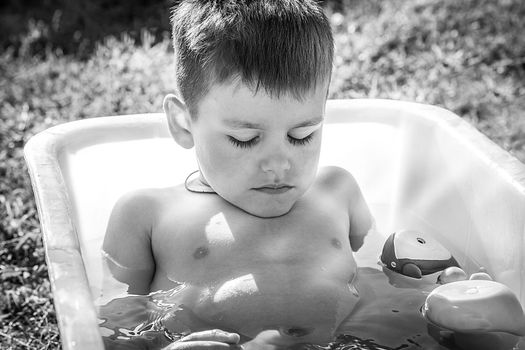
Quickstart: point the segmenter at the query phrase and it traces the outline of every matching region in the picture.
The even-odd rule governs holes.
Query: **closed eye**
[[[241,148],[249,148],[255,145],[257,142],[259,138],[258,136],[246,141],[242,141],[235,138],[231,136],[228,136],[228,140],[235,146]]]
[[[303,138],[297,139],[299,138],[295,138],[289,135],[287,136],[289,141],[292,145],[296,145],[298,146],[305,145],[312,141],[313,135],[315,133],[312,133],[307,136]]]

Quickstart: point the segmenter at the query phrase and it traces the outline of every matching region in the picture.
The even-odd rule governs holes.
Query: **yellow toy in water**
[[[383,247],[382,253],[380,258],[382,262],[388,269],[410,277],[419,279],[423,276],[444,270],[450,267],[460,267],[456,260],[447,249],[431,236],[415,230],[400,230],[390,235]]]

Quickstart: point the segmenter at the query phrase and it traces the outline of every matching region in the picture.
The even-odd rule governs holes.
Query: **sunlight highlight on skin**
[[[207,240],[211,243],[213,242],[232,243],[236,240],[235,239],[226,218],[222,212],[221,212],[211,217],[208,223],[205,228],[205,232]]]
[[[220,303],[221,301],[230,299],[232,296],[232,294],[252,294],[258,292],[259,290],[254,277],[253,274],[247,274],[226,282],[217,290],[212,300],[216,303]]]

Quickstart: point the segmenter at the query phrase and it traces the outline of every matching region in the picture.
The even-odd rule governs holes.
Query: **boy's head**
[[[184,0],[174,7],[172,15],[173,33],[173,42],[175,51],[177,88],[192,117],[196,118],[198,114],[198,101],[207,94],[212,85],[239,80],[256,92],[261,89],[273,96],[279,97],[285,92],[299,98],[316,86],[330,79],[333,56],[333,40],[329,23],[320,6],[313,0]]]
[[[288,212],[314,181],[317,170],[321,141],[322,123],[332,65],[333,41],[329,24],[320,7],[312,0],[183,0],[175,9],[173,15],[173,31],[177,70],[177,84],[182,101],[173,95],[166,96],[164,104],[171,132],[178,143],[187,149],[194,145],[203,181],[207,183],[225,200],[253,215],[264,217],[280,216]]]

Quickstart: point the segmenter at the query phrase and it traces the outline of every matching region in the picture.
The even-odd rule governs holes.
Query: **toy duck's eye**
[[[423,244],[427,243],[426,242],[423,238],[418,237],[417,239],[418,243]]]

